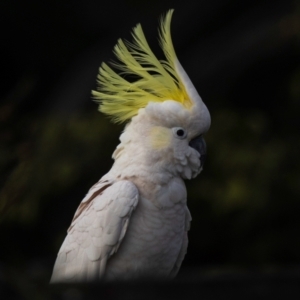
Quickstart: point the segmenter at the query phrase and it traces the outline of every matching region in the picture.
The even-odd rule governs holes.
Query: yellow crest
[[[185,87],[176,70],[175,63],[177,60],[171,37],[170,26],[173,10],[169,10],[166,15],[161,21],[159,35],[159,41],[167,60],[158,60],[150,48],[144,35],[141,25],[139,23],[133,30],[133,43],[119,39],[117,44],[113,50],[120,63],[111,63],[115,68],[121,70],[120,74],[111,69],[107,64],[103,63],[100,68],[98,77],[98,91],[92,91],[92,95],[100,102],[99,110],[102,112],[111,116],[114,122],[120,123],[130,119],[137,114],[139,109],[146,107],[149,102],[162,102],[166,100],[173,100],[181,103],[188,108],[193,105],[186,91]],[[136,80],[132,82],[128,81],[121,75],[133,75]]]

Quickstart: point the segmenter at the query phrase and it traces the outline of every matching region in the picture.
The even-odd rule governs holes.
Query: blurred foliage
[[[35,222],[39,215],[39,204],[44,197],[54,198],[75,186],[88,172],[93,172],[97,163],[103,167],[108,167],[108,163],[103,163],[101,150],[111,141],[115,126],[110,126],[108,131],[107,125],[108,121],[99,117],[99,113],[95,112],[81,115],[74,115],[66,119],[53,115],[43,116],[40,120],[38,117],[28,121],[26,125],[27,137],[20,141],[11,150],[9,143],[2,143],[2,152],[7,154],[2,163],[4,166],[0,169],[5,170],[5,165],[9,165],[11,161],[16,161],[16,165],[9,173],[1,193],[1,210],[6,213],[7,220],[19,222]],[[9,128],[4,135],[13,137],[18,135],[20,127],[24,131],[24,127],[16,124],[16,128]],[[21,118],[20,123],[25,122]]]

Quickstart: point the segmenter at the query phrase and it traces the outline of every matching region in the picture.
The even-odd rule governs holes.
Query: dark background
[[[176,282],[193,283],[189,290],[198,290],[197,297],[207,291],[207,298],[215,292],[215,287],[234,286],[241,283],[246,284],[242,291],[249,289],[253,292],[253,281],[260,284],[255,297],[265,291],[273,292],[299,280],[300,268],[299,214],[300,210],[299,138],[300,76],[300,1],[213,0],[191,1],[138,1],[55,0],[51,1],[0,1],[1,22],[0,160],[0,295],[9,292],[17,299],[50,299],[47,288],[55,258],[77,206],[89,188],[108,171],[112,164],[111,155],[118,142],[123,126],[110,123],[107,117],[97,112],[97,106],[91,99],[91,90],[95,89],[97,72],[101,62],[114,59],[112,50],[118,38],[130,39],[131,28],[141,22],[150,45],[158,56],[162,57],[157,40],[158,18],[169,9],[174,8],[172,27],[173,40],[178,57],[211,112],[212,127],[205,137],[208,147],[208,158],[203,172],[197,179],[187,182],[189,207],[193,217],[188,252]],[[57,299],[84,299],[82,292],[73,288]],[[104,297],[118,298],[111,287],[101,291]]]

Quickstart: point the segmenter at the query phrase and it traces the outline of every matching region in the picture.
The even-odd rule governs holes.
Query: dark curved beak
[[[206,143],[202,135],[199,136],[193,139],[189,142],[189,146],[193,148],[199,152],[200,154],[200,159],[201,165],[202,167],[206,158]]]

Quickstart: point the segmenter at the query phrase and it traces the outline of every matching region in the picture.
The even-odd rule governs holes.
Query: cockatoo
[[[103,62],[98,75],[99,90],[91,92],[100,103],[99,110],[111,116],[115,122],[127,122],[124,132],[120,135],[120,142],[113,154],[114,163],[110,171],[105,175],[92,187],[79,205],[65,239],[59,251],[50,282],[83,282],[101,280],[148,278],[172,278],[177,274],[186,253],[188,242],[187,232],[190,226],[191,216],[187,206],[187,194],[184,180],[196,177],[202,169],[207,147],[202,136],[210,127],[210,115],[208,110],[176,56],[171,37],[170,26],[173,10],[169,10],[161,21],[159,33],[160,41],[166,60],[158,60],[149,47],[140,24],[133,29],[133,42],[119,40],[113,51],[120,62],[112,64],[115,68],[121,70],[119,74]],[[126,79],[126,75],[130,75],[130,79]]]

